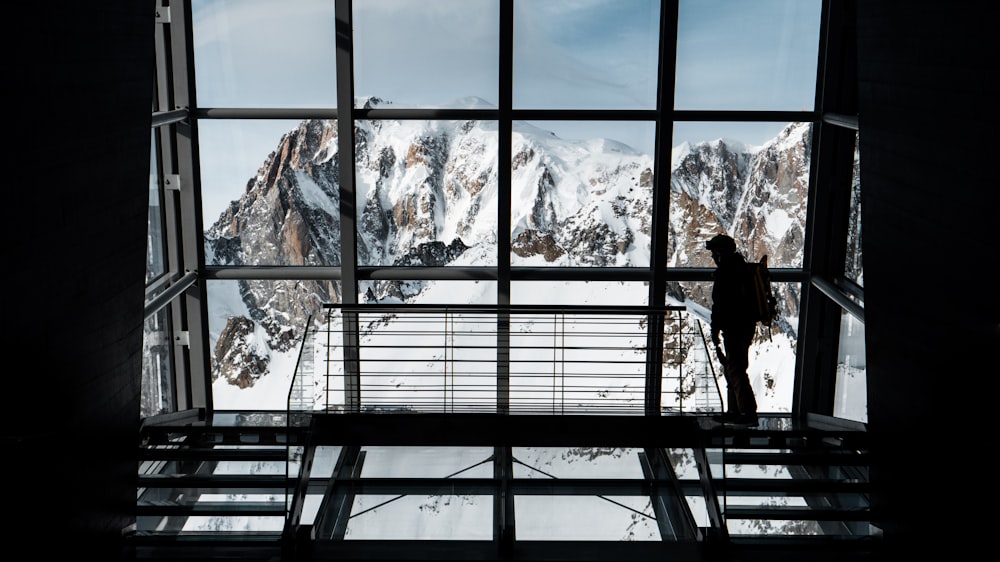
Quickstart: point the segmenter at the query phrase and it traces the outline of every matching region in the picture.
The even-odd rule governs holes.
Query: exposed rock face
[[[461,239],[455,238],[450,244],[446,245],[440,241],[436,241],[420,244],[416,247],[411,249],[407,255],[399,257],[393,265],[401,266],[438,267],[446,265],[462,254],[468,248]]]
[[[254,323],[249,319],[242,317],[230,317],[215,346],[216,359],[213,363],[213,369],[212,376],[213,380],[223,377],[231,384],[244,388],[252,386],[257,379],[266,374],[269,360],[268,356],[260,353],[261,347],[258,342],[254,342]]]
[[[541,234],[534,230],[525,230],[518,234],[512,244],[512,251],[517,255],[523,257],[527,257],[535,255],[542,255],[547,262],[554,262],[567,252],[557,244],[553,236],[549,233]]]
[[[740,250],[750,261],[758,261],[763,254],[768,254],[769,267],[801,267],[807,200],[811,126],[806,123],[791,123],[773,141],[758,149],[741,148],[737,151],[721,140],[698,145],[679,161],[671,176],[671,213],[670,217],[669,264],[714,267],[709,255],[704,250],[704,242],[716,233],[725,232],[736,238]],[[776,283],[774,287],[779,301],[778,330],[794,335],[796,328],[788,319],[798,317],[799,291],[797,285]],[[683,290],[675,283],[670,290],[670,295],[680,299],[688,298],[700,304],[710,303],[710,284],[699,284]]]
[[[573,143],[528,130],[515,130],[513,139],[511,233],[498,233],[496,123],[473,121],[448,122],[360,121],[355,130],[356,159],[357,263],[363,266],[441,266],[483,255],[473,265],[496,265],[497,237],[511,235],[512,265],[648,267],[654,193],[652,158],[611,142]],[[808,181],[809,126],[794,123],[759,151],[721,141],[697,145],[676,161],[669,185],[670,209],[666,252],[669,266],[714,267],[703,245],[712,234],[725,231],[744,243],[742,248],[752,260],[768,253],[771,267],[800,267]],[[340,184],[336,121],[309,119],[284,136],[247,186],[239,200],[232,203],[206,232],[206,262],[215,265],[341,265]],[[240,280],[239,293],[247,313],[229,318],[215,346],[212,375],[246,387],[266,373],[270,350],[286,352],[299,344],[306,321],[324,303],[340,302],[340,285],[332,281]],[[422,282],[374,282],[365,297],[413,299],[423,290]],[[670,296],[708,304],[707,284],[671,284]],[[778,286],[784,314],[797,315],[797,297]],[[382,100],[368,99],[366,106],[380,105]]]

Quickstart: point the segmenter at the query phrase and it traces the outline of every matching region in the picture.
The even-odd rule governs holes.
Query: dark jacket
[[[722,331],[751,328],[755,323],[753,316],[753,302],[749,284],[746,262],[742,255],[734,252],[723,257],[713,275],[714,281],[712,292],[712,314],[711,323],[713,331]]]

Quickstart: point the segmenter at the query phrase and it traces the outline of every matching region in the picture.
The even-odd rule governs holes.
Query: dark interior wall
[[[37,545],[50,554],[62,550],[84,559],[117,559],[122,528],[134,521],[140,366],[142,339],[153,60],[154,0],[107,0],[85,3],[58,1],[20,4],[18,18],[9,20],[5,91],[14,95],[7,110],[16,126],[6,145],[15,151],[7,166],[16,171],[6,189],[9,204],[4,222],[3,257],[6,287],[4,339],[9,359],[5,364],[4,412],[9,420],[4,429],[5,486],[15,494],[8,504],[8,537],[42,539]]]
[[[2,252],[5,274],[4,340],[10,360],[5,364],[4,412],[5,482],[14,493],[7,508],[15,514],[10,536],[56,536],[42,545],[88,554],[82,541],[90,537],[116,538],[134,511],[135,475],[134,449],[137,432],[153,54],[153,0],[106,0],[85,5],[60,0],[19,5],[20,16],[10,27],[6,82],[14,126],[7,145],[13,152]],[[935,502],[958,508],[952,498],[987,501],[973,489],[946,489],[969,459],[958,446],[971,444],[970,455],[991,450],[990,431],[979,442],[940,437],[978,434],[979,413],[990,413],[982,387],[995,385],[1000,337],[1000,255],[996,248],[1000,188],[994,171],[997,46],[990,25],[998,9],[988,2],[931,2],[927,0],[866,0],[858,3],[859,95],[870,423],[876,507],[884,512],[887,537],[900,544],[964,543],[977,519],[964,512],[934,511]]]
[[[886,536],[892,546],[928,553],[933,545],[950,545],[949,552],[959,552],[975,536],[977,518],[964,508],[984,501],[973,486],[962,486],[980,474],[962,472],[977,467],[976,455],[982,450],[981,414],[993,414],[985,399],[1000,373],[996,358],[1000,348],[1000,284],[997,239],[1000,183],[996,178],[996,105],[1000,98],[995,82],[998,49],[994,25],[998,10],[995,3],[894,0],[858,1],[859,111],[869,413],[875,507],[886,514]]]

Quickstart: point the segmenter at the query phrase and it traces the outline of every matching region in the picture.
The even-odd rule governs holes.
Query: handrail
[[[494,305],[490,304],[442,304],[416,303],[403,305],[387,303],[355,304],[330,303],[321,305],[325,309],[343,310],[350,312],[379,311],[406,314],[414,311],[427,312],[445,312],[443,311],[510,313],[575,313],[609,315],[624,313],[641,315],[656,314],[663,314],[667,312],[686,311],[688,307],[681,305],[647,306],[641,305],[561,305],[527,304]]]
[[[864,306],[852,300],[843,289],[819,277],[815,277],[811,279],[811,284],[819,290],[836,304],[849,313],[864,324],[865,318]]]
[[[317,386],[315,411],[337,412],[349,409],[366,412],[391,411],[643,414],[651,399],[656,415],[722,411],[721,393],[700,324],[692,322],[685,306],[558,306],[548,305],[324,304],[325,317],[312,317],[303,342],[315,356],[307,372],[302,349],[289,395],[289,417],[304,409],[292,405],[292,393]],[[648,326],[663,326],[662,350],[647,350]],[[341,322],[342,314],[357,316],[357,324]],[[645,396],[645,388],[654,389],[654,397]]]
[[[198,278],[197,272],[191,271],[172,284],[164,291],[146,303],[144,307],[144,320],[149,318],[165,306],[175,298],[197,282]]]
[[[185,108],[178,109],[153,113],[151,119],[151,124],[152,128],[175,123],[180,122],[188,118],[189,114],[188,110]]]

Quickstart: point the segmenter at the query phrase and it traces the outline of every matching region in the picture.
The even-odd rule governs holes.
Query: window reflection
[[[847,252],[844,271],[845,276],[863,287],[864,283],[863,276],[862,236],[861,223],[861,198],[860,171],[860,160],[858,134],[855,132],[855,144],[854,159],[848,221],[848,236],[846,248]]]
[[[146,284],[162,275],[166,270],[166,256],[165,241],[163,229],[164,216],[161,201],[160,178],[161,180],[157,146],[157,132],[154,128],[151,133],[151,143],[148,205],[147,238]]]
[[[174,388],[172,360],[172,338],[167,307],[150,316],[144,323],[143,340],[141,396],[140,405],[140,418],[176,411],[176,400]]]
[[[834,410],[835,416],[865,423],[868,421],[867,398],[865,324],[845,311],[841,315],[841,324],[838,355]]]

